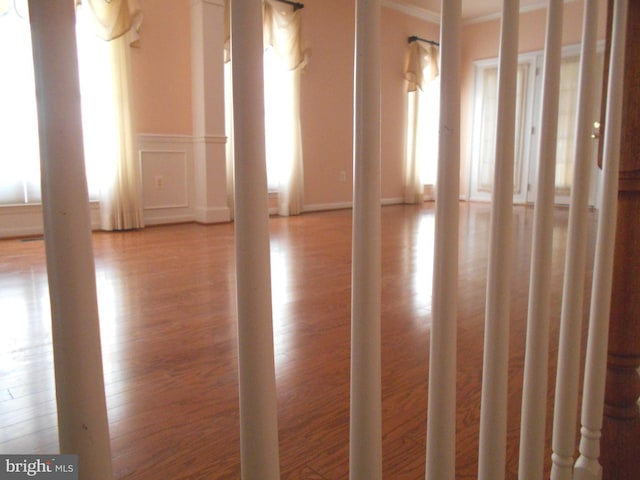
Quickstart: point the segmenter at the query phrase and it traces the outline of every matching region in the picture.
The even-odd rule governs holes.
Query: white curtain
[[[81,0],[83,8],[91,19],[97,36],[108,43],[110,62],[110,88],[106,87],[103,96],[111,100],[114,121],[112,133],[114,141],[113,156],[105,167],[101,195],[101,214],[102,228],[106,230],[122,230],[140,228],[144,226],[142,211],[142,200],[137,158],[134,139],[134,127],[132,122],[130,88],[131,78],[130,69],[130,46],[135,46],[138,41],[138,32],[142,19],[142,14],[135,0]],[[95,83],[102,82],[96,78]]]
[[[420,203],[424,201],[424,184],[435,185],[438,149],[438,125],[439,91],[438,60],[439,48],[432,44],[420,41],[413,41],[409,45],[405,71],[405,76],[408,85],[407,104],[408,115],[406,149],[405,176],[405,192],[404,199],[406,203]]]
[[[301,10],[293,8],[289,5],[273,0],[264,0],[263,22],[265,55],[265,125],[267,168],[268,179],[270,188],[278,192],[278,214],[283,216],[300,214],[303,207],[303,162],[300,117],[300,77],[306,63],[308,52],[303,43],[301,19]],[[226,85],[227,163],[227,168],[229,205],[233,211],[233,150],[231,76],[229,65],[226,69]],[[226,19],[225,26],[225,60],[230,61],[229,38],[229,0],[226,1],[225,8]]]

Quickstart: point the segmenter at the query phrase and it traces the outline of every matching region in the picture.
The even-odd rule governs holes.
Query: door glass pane
[[[479,127],[480,135],[480,147],[478,165],[478,191],[492,193],[496,147],[497,112],[498,104],[498,67],[489,67],[482,70],[482,108]],[[526,95],[529,70],[529,64],[519,64],[517,72],[516,111],[514,165],[514,194],[520,193],[521,189],[523,169],[524,130],[526,107]]]
[[[556,170],[555,183],[557,195],[568,196],[571,188],[575,150],[575,137],[576,115],[578,97],[579,65],[579,55],[563,58],[561,66],[559,98],[558,125],[556,157]]]

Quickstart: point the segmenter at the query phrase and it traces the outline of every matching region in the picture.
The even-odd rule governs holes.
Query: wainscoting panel
[[[194,221],[194,198],[193,151],[192,138],[188,136],[172,135],[160,135],[140,134],[138,140],[140,169],[142,185],[143,208],[145,224],[150,225]]]

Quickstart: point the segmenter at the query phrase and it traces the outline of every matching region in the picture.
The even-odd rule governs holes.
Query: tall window
[[[278,193],[278,214],[283,215],[295,215],[301,212],[303,204],[303,184],[300,112],[300,77],[307,60],[307,53],[302,39],[301,8],[273,0],[264,0],[263,9],[264,56],[265,142],[268,184],[270,190]],[[228,64],[225,71],[226,123],[229,140],[227,144],[227,171],[233,176],[233,134],[232,130],[233,102],[231,88],[231,70]],[[230,15],[229,4],[227,0],[225,7],[228,36]],[[230,60],[229,37],[227,37],[226,61]],[[232,178],[228,178],[228,191],[232,191],[233,185]],[[232,197],[228,199],[232,206]]]
[[[10,2],[4,7],[5,11],[0,11],[0,64],[3,72],[0,76],[0,205],[36,203],[41,201],[37,111],[36,107],[34,73],[32,60],[31,39],[26,0],[21,2]]]
[[[420,174],[420,180],[423,185],[436,185],[439,145],[439,122],[440,100],[440,76],[438,75],[427,84],[424,91],[419,94],[418,133],[416,140],[416,156],[420,164],[419,170]]]
[[[39,203],[41,199],[38,127],[30,27],[26,0],[8,2],[4,12],[0,11],[0,63],[4,72],[12,72],[0,76],[0,205],[13,205]],[[108,43],[96,37],[88,15],[79,7],[76,32],[77,37],[82,108],[83,134],[85,149],[85,158],[90,199],[97,200],[100,194],[101,179],[105,178],[105,167],[115,159],[115,114],[111,96],[104,93],[111,91],[111,68]]]
[[[408,115],[406,145],[405,184],[405,203],[418,203],[424,201],[425,195],[425,186],[435,186],[437,175],[439,128],[440,82],[438,71],[438,62],[439,48],[434,44],[417,40],[409,44],[405,74],[408,89],[407,96],[407,109]]]

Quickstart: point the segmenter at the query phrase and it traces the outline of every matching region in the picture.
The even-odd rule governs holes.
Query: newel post
[[[640,24],[640,2],[630,1],[628,7],[624,83],[624,100],[622,119],[617,225],[614,262],[609,341],[608,348],[604,421],[603,425],[602,452],[603,478],[621,480],[636,478],[640,469],[640,413],[637,400],[640,396],[640,378],[637,370],[640,365],[640,138],[637,133],[640,129],[640,57],[637,52],[640,47],[640,39],[637,34]]]

